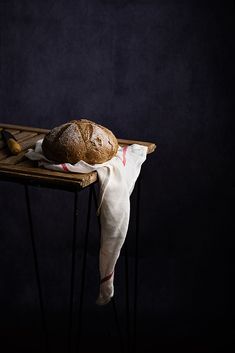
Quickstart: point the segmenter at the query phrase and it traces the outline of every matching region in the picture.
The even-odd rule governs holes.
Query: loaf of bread
[[[90,164],[98,164],[103,163],[111,159],[117,153],[118,147],[118,143],[116,138],[111,131],[104,127],[86,119],[79,120],[74,120],[54,128],[46,135],[43,141],[42,146],[43,153],[49,160],[61,163],[69,163],[74,164],[81,160],[82,160]]]

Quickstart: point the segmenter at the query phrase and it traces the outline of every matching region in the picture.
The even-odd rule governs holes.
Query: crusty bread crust
[[[118,147],[118,143],[116,138],[110,130],[89,120],[82,119],[80,120],[73,120],[67,123],[54,128],[45,136],[42,145],[43,153],[49,160],[61,163],[69,163],[74,164],[81,160],[82,160],[90,164],[98,164],[103,163],[111,159],[117,153]]]

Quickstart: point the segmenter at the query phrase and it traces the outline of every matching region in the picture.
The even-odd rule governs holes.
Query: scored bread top
[[[74,120],[54,128],[45,136],[42,145],[44,155],[50,160],[60,163],[69,163],[74,164],[81,160],[82,160],[90,164],[96,164],[103,163],[109,160],[117,153],[118,145],[117,139],[110,130],[89,120],[82,119],[80,120]]]

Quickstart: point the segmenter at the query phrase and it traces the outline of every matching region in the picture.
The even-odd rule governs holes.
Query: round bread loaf
[[[69,163],[74,164],[81,160],[82,160],[90,164],[98,164],[103,163],[111,159],[117,153],[118,147],[118,143],[116,138],[111,131],[104,127],[86,119],[79,120],[74,120],[54,128],[45,136],[42,145],[42,149],[45,156],[50,160],[60,163]]]

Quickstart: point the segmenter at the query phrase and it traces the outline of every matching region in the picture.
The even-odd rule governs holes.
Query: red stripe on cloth
[[[113,275],[113,271],[112,273],[103,278],[100,282],[100,284],[101,284],[109,280],[109,278],[110,280]]]
[[[69,170],[66,165],[67,164],[62,163],[64,164],[61,164],[62,167],[64,171],[69,172]]]
[[[122,160],[124,167],[126,164],[126,154],[128,146],[125,146],[123,149],[123,162]]]

